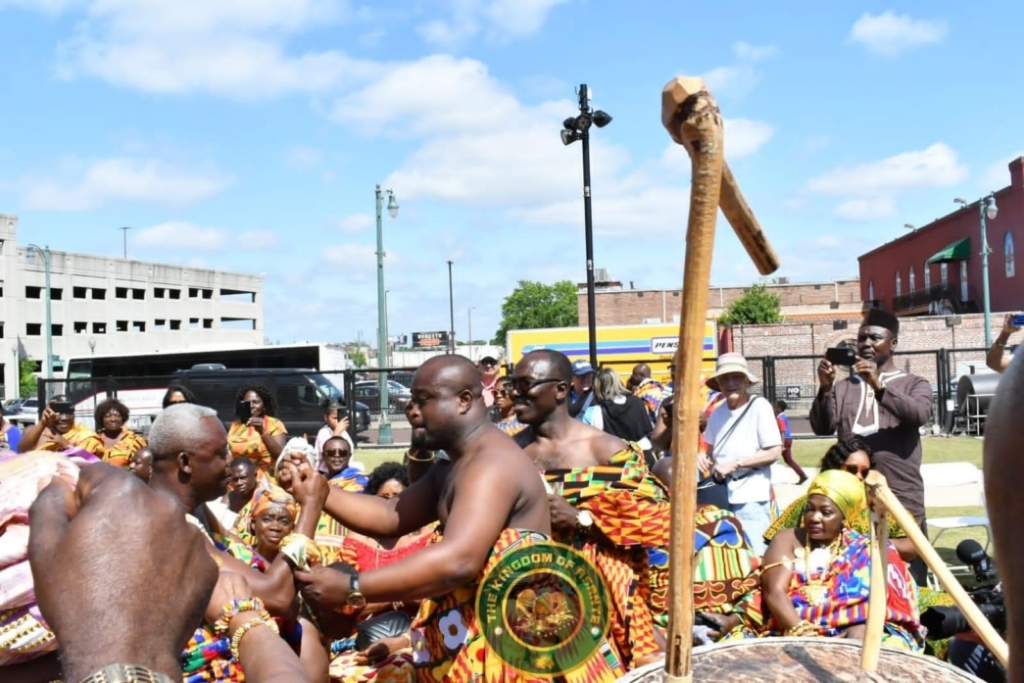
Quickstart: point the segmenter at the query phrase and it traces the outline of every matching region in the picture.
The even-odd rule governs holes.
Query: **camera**
[[[976,540],[967,539],[958,544],[956,551],[958,559],[972,569],[977,582],[989,584],[967,592],[981,612],[997,631],[1005,634],[1006,626],[1006,612],[1003,592],[993,586],[999,579],[992,560]],[[933,637],[940,639],[950,638],[958,634],[970,632],[972,628],[960,609],[956,607],[931,607],[921,614],[921,622]]]
[[[848,347],[835,347],[826,349],[826,360],[837,366],[851,367],[857,363],[857,357],[855,349]]]

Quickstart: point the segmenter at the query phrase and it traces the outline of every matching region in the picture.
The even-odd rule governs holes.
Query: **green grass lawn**
[[[923,461],[929,463],[967,462],[982,468],[982,440],[973,437],[962,436],[953,438],[937,437],[922,437]],[[836,441],[829,439],[795,439],[792,448],[795,459],[802,466],[817,467],[821,458]]]

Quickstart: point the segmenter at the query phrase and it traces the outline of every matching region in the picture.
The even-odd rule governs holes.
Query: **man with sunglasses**
[[[528,352],[516,366],[512,378],[516,415],[528,428],[514,437],[541,471],[552,492],[548,495],[554,539],[571,545],[596,565],[609,588],[613,619],[610,643],[625,666],[633,669],[657,658],[661,650],[655,635],[650,586],[645,579],[649,571],[648,549],[667,547],[669,530],[669,509],[667,491],[648,471],[640,448],[573,418],[569,414],[570,388],[574,376],[572,364],[564,354],[551,350]]]
[[[490,356],[486,356],[479,361],[478,366],[481,376],[481,382],[484,401],[488,409],[494,405],[495,395],[498,388],[498,381],[500,374],[500,368],[497,359]]]
[[[323,566],[295,574],[306,600],[323,608],[355,610],[364,604],[428,599],[410,635],[420,682],[448,680],[449,671],[460,680],[484,679],[484,672],[502,680],[521,680],[503,667],[485,644],[474,602],[484,568],[511,549],[546,539],[550,531],[550,516],[543,483],[524,452],[491,423],[483,400],[481,374],[468,358],[448,354],[428,360],[415,374],[407,410],[417,460],[426,452],[444,450],[450,460],[436,462],[415,483],[391,500],[330,488],[323,509],[347,527],[369,537],[398,538],[440,520],[442,531],[441,539],[392,564],[359,574],[345,574]],[[305,484],[317,476],[306,463],[298,461],[296,497],[303,506]]]

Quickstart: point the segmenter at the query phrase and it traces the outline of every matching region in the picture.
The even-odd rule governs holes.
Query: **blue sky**
[[[22,241],[46,242],[53,248],[119,256],[122,226],[129,226],[130,257],[265,274],[266,336],[273,340],[347,341],[376,334],[374,183],[395,189],[401,208],[398,220],[384,219],[392,334],[448,327],[447,263],[454,260],[457,335],[465,338],[470,306],[475,337],[490,337],[499,320],[501,303],[518,279],[585,280],[580,148],[560,145],[560,122],[575,111],[574,86],[586,81],[614,122],[593,135],[593,182],[596,265],[643,288],[680,286],[690,162],[660,126],[660,89],[675,75],[703,75],[723,108],[729,162],[782,259],[781,275],[798,281],[855,275],[857,255],[953,209],[953,196],[975,197],[1008,184],[1007,160],[1024,152],[1019,120],[1024,93],[1014,85],[1024,3],[909,2],[893,4],[777,3],[614,2],[603,0],[449,0],[360,4],[355,0],[0,0],[0,87],[6,96],[0,128],[0,212],[19,215]],[[758,276],[722,219],[712,273],[715,284],[744,284]]]

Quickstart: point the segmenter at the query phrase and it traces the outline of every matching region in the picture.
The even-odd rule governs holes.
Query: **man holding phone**
[[[928,379],[898,370],[892,358],[898,344],[899,323],[895,316],[879,309],[871,309],[866,316],[858,332],[856,355],[850,355],[851,349],[830,349],[818,367],[819,389],[810,410],[810,422],[814,433],[821,436],[837,434],[839,439],[847,439],[855,435],[863,437],[873,449],[878,471],[885,476],[892,491],[926,532],[923,478],[921,474],[922,450],[919,429],[931,419],[933,407],[931,386]],[[927,569],[920,560],[915,560],[910,568],[919,585],[924,585]],[[836,364],[850,365],[852,376],[836,382]]]
[[[1009,365],[1012,359],[1012,350],[1010,355],[1005,355],[1004,351],[1011,335],[1021,329],[1024,324],[1024,314],[1006,314],[1002,330],[988,351],[986,359],[986,363],[989,368],[998,373],[1003,373]]]
[[[104,452],[103,443],[96,433],[82,425],[75,423],[74,405],[63,396],[57,396],[52,399],[45,409],[38,423],[25,429],[18,447],[19,452],[23,453],[35,450],[41,450],[59,452],[74,448],[80,448],[102,459]]]

